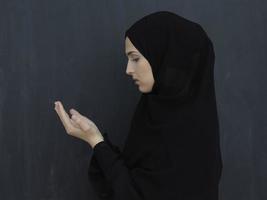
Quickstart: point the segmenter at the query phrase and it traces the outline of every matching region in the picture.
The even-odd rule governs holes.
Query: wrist
[[[101,138],[99,138],[89,143],[92,148],[93,148],[99,143],[105,140]]]

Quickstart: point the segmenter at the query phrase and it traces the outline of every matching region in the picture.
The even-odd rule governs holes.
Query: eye
[[[132,60],[135,62],[136,62],[140,59],[138,58]]]

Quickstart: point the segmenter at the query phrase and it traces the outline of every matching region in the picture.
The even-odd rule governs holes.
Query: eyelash
[[[132,60],[135,62],[136,62],[140,59],[138,58]]]

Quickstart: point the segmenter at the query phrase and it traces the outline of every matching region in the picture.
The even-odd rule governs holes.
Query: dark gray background
[[[267,172],[267,85],[266,77],[267,67],[267,38],[266,13],[267,1],[261,0],[247,1],[230,0],[180,1],[140,1],[111,0],[100,1],[76,0],[0,0],[0,7],[0,200],[7,200],[49,200],[96,199],[87,180],[87,171],[91,154],[91,147],[83,141],[66,134],[65,130],[54,110],[54,101],[58,100],[62,101],[66,109],[75,108],[96,123],[100,130],[108,132],[112,141],[122,147],[126,137],[135,104],[140,94],[139,90],[126,73],[127,58],[124,53],[124,31],[134,22],[149,13],[161,10],[169,10],[201,24],[213,40],[216,55],[215,72],[215,79],[221,134],[221,145],[224,165],[220,188],[220,200],[267,200]]]

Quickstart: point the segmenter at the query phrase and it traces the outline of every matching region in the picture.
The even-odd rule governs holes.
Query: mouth
[[[138,79],[137,79],[133,77],[134,84],[138,85],[138,81],[139,83]]]

